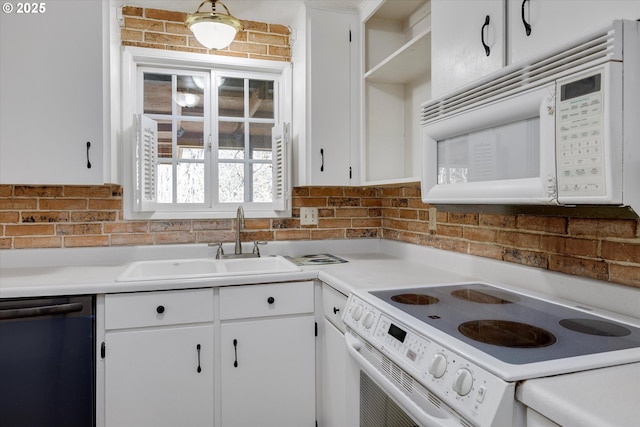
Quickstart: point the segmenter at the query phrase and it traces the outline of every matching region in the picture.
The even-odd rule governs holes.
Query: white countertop
[[[578,304],[597,313],[601,308],[639,321],[640,289],[501,261],[388,240],[372,239],[348,239],[342,240],[271,242],[261,249],[263,255],[279,255],[298,256],[306,254],[331,253],[351,261],[346,264],[305,267],[298,273],[263,275],[258,281],[262,283],[285,280],[305,280],[318,278],[327,281],[346,294],[353,287],[403,286],[416,284],[444,283],[463,280],[483,281],[568,301],[570,305]],[[211,258],[215,257],[215,249],[202,244],[129,247],[42,249],[0,250],[0,298],[5,298],[73,294],[126,292],[256,283],[256,276],[222,277],[203,279],[146,281],[142,282],[117,282],[116,278],[130,262],[147,260],[170,259]],[[231,252],[233,243],[229,243],[227,249]]]
[[[560,425],[567,427],[601,427],[605,426],[626,427],[637,427],[640,422],[640,363],[636,363],[572,374],[525,381],[517,390],[517,397],[522,403]]]
[[[374,239],[306,242],[272,242],[262,251],[265,256],[277,254],[295,256],[317,253],[331,253],[349,261],[344,264],[303,267],[297,272],[260,275],[174,280],[160,280],[136,282],[117,282],[117,278],[130,262],[141,260],[212,257],[214,251],[205,245],[185,245],[146,247],[0,251],[0,298],[79,294],[92,294],[177,289],[319,279],[345,294],[356,288],[360,289],[446,283],[466,281],[484,281],[553,297],[598,312],[604,310],[615,312],[618,319],[639,323],[640,290],[608,283],[519,265],[398,242]],[[526,381],[517,393],[521,400],[546,417],[566,426],[633,425],[640,417],[640,363],[561,376]]]

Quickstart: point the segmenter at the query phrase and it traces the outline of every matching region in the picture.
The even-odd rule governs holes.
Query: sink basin
[[[217,261],[212,259],[175,259],[171,260],[140,261],[131,263],[120,275],[116,280],[121,281],[156,280],[168,279],[205,277],[218,274],[223,271],[223,265]]]
[[[207,258],[199,259],[183,259],[140,261],[129,264],[123,272],[117,277],[116,281],[135,281],[181,279],[244,275],[267,274],[298,271],[302,269],[281,256],[272,256],[256,258],[243,258],[216,260]]]
[[[279,272],[286,272],[299,271],[302,269],[281,256],[272,256],[268,257],[246,258],[234,258],[220,260],[224,265],[227,274],[261,274]]]

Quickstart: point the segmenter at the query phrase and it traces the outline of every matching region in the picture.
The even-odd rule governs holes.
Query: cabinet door
[[[106,333],[106,346],[105,369],[105,422],[107,427],[120,427],[125,426],[148,427],[200,427],[213,425],[213,325],[206,325]]]
[[[315,350],[314,317],[306,316],[226,323],[221,326],[221,411],[222,427],[245,427],[249,426],[272,427],[315,427]]]
[[[5,3],[14,7],[13,12],[0,14],[0,49],[2,56],[0,64],[0,184],[103,184],[103,100],[103,8],[107,4],[101,1],[77,1],[57,0],[43,3]],[[32,13],[19,13],[19,6],[24,12],[28,10]]]
[[[347,353],[344,336],[335,326],[325,319],[324,322],[324,329],[322,355],[322,398],[321,425],[326,426],[346,426],[346,375]]]
[[[351,47],[349,31],[354,18],[353,14],[336,11],[314,9],[309,8],[307,19],[307,96],[306,122],[307,120],[308,176],[310,185],[349,185],[350,177],[352,138],[352,120],[354,116],[351,111],[352,70]]]
[[[508,59],[510,63],[518,62],[524,59],[545,53],[549,48],[559,46],[610,25],[614,19],[628,19],[635,20],[640,18],[640,1],[623,0],[591,1],[587,2],[580,0],[509,0],[509,55]],[[526,32],[525,22],[531,26],[529,36]]]
[[[432,96],[436,97],[499,69],[505,65],[504,0],[461,0],[457,1],[443,0],[432,0]]]

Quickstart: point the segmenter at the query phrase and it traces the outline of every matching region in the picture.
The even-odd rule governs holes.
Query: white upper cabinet
[[[431,25],[430,4],[429,0],[386,1],[364,2],[362,14],[362,144],[361,155],[363,184],[377,184],[415,181],[419,180],[420,171],[419,116],[420,104],[429,99],[431,94]]]
[[[354,70],[357,48],[357,13],[348,11],[320,9],[304,5],[297,21],[292,58],[294,65],[294,87],[293,130],[295,164],[294,185],[353,185],[357,168],[358,110],[352,100],[357,99],[357,87]]]
[[[504,0],[432,0],[432,42],[432,93],[434,98],[501,68],[505,65],[505,13]]]
[[[518,62],[544,53],[551,47],[559,46],[572,41],[582,36],[610,25],[614,19],[640,19],[640,0],[617,0],[595,1],[571,0],[508,0],[509,29],[508,42],[510,63]]]
[[[103,18],[107,12],[108,2],[96,1],[70,1],[59,0],[40,3],[6,3],[14,7],[13,12],[0,14],[0,45],[1,55],[0,68],[0,184],[103,184],[105,114],[103,90],[105,80],[103,56]]]
[[[611,24],[614,19],[628,19],[635,20],[640,18],[640,1],[634,0],[473,0],[432,0],[433,30],[432,45],[432,93],[435,98],[480,78],[507,65],[545,54],[550,48],[556,48]]]

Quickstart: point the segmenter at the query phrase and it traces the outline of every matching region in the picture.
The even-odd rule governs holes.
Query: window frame
[[[122,156],[123,209],[124,219],[203,219],[234,218],[239,205],[243,206],[246,217],[267,218],[291,217],[291,142],[289,137],[286,142],[285,189],[284,202],[274,200],[270,203],[216,203],[217,196],[205,194],[205,204],[158,204],[151,208],[140,209],[137,166],[139,119],[136,115],[141,111],[143,87],[139,80],[139,67],[171,71],[198,71],[209,72],[213,79],[208,83],[212,85],[220,74],[252,79],[266,78],[270,80],[277,76],[277,82],[274,86],[278,100],[274,114],[274,126],[291,122],[292,106],[291,63],[287,62],[218,56],[203,54],[168,51],[127,46],[122,49],[122,73],[121,114]],[[213,140],[217,141],[218,116],[216,103],[212,100],[210,108],[214,111],[204,122],[209,122],[208,128]],[[211,153],[204,155],[214,159],[217,168],[217,145],[212,143]],[[207,176],[208,183],[217,183],[217,177]],[[205,151],[207,143],[205,139]]]

